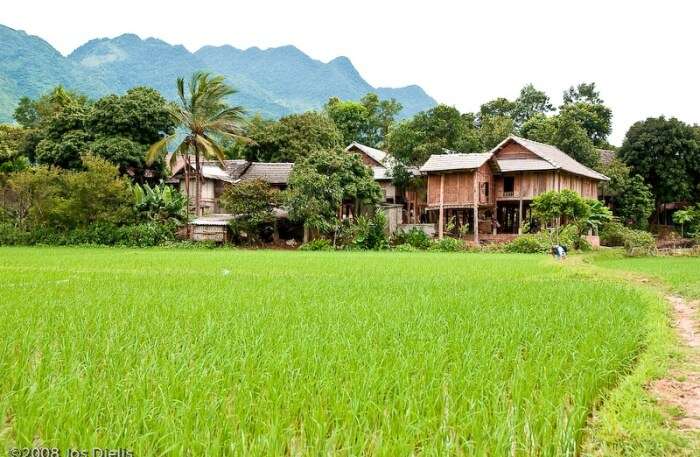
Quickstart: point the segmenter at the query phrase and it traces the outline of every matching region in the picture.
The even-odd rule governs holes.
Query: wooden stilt
[[[439,210],[438,231],[438,235],[439,239],[443,239],[444,221],[444,185],[445,175],[441,173],[440,186],[440,199]]]
[[[480,196],[479,191],[478,173],[476,169],[473,174],[474,188],[474,209],[473,207],[474,215],[474,243],[478,245],[479,243],[478,208]]]

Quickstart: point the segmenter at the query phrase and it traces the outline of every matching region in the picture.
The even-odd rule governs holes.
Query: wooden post
[[[438,233],[439,239],[443,239],[443,227],[444,221],[443,223],[444,213],[444,181],[445,175],[441,173],[440,186],[439,209]]]
[[[523,196],[522,187],[524,175],[521,171],[518,186],[519,205],[518,232],[519,235],[522,234],[523,209]]]
[[[475,170],[473,175],[474,185],[474,243],[478,245],[479,243],[479,237],[478,214],[478,206],[480,194],[479,193],[478,170]]]

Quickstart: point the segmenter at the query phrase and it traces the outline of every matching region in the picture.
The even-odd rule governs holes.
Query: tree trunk
[[[183,158],[185,162],[184,168],[185,182],[186,206],[186,222],[187,220],[186,231],[187,237],[190,238],[190,226],[189,222],[191,198],[190,195],[190,170],[189,153]]]
[[[303,239],[303,243],[307,243],[309,240],[309,227],[305,224],[304,223]]]
[[[198,217],[202,215],[201,210],[201,168],[200,157],[195,138],[194,148],[195,150],[195,169],[196,173],[195,180],[195,215]]]

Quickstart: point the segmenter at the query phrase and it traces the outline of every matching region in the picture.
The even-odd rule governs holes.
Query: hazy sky
[[[79,0],[46,1],[24,0],[9,2],[0,9],[0,23],[42,37],[65,54],[89,39],[131,32],[145,38],[151,36],[195,50],[206,44],[265,48],[292,43],[312,57],[326,62],[339,55],[347,55],[370,84],[377,86],[420,85],[438,101],[456,106],[462,111],[476,111],[481,103],[499,96],[516,97],[520,87],[529,82],[547,92],[558,105],[563,89],[582,81],[595,81],[614,114],[613,142],[619,144],[631,123],[649,116],[675,116],[689,123],[700,123],[700,1],[624,1],[620,0],[554,1],[453,1],[439,0],[407,1],[358,0],[350,1],[274,0],[234,1],[127,0],[115,1]]]

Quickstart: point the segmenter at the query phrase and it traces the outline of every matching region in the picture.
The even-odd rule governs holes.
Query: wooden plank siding
[[[444,187],[443,206],[449,208],[474,206],[474,170],[469,171],[447,172],[442,174],[432,173],[428,175],[427,191],[427,205],[430,207],[436,207],[440,205],[440,196],[441,176],[444,176]],[[479,192],[479,205],[491,205],[495,203],[494,186],[494,177],[490,166],[488,163],[481,166],[476,173]],[[481,185],[488,182],[488,195],[486,195],[486,189]]]
[[[597,190],[598,184],[595,180],[579,176],[564,172],[559,172],[558,177],[556,171],[532,171],[530,172],[518,172],[505,175],[514,177],[514,190],[512,194],[508,195],[504,195],[504,176],[495,176],[495,200],[502,201],[517,200],[521,199],[530,200],[542,193],[553,190],[571,189],[586,198],[597,198]]]

